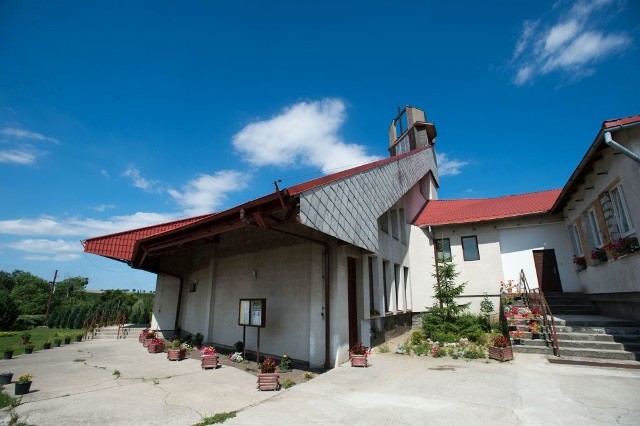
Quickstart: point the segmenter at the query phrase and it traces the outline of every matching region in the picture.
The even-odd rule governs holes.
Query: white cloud
[[[168,190],[169,195],[175,199],[185,210],[185,214],[197,215],[214,212],[226,199],[228,193],[239,191],[247,187],[247,176],[237,171],[229,170],[224,170],[211,175],[203,174],[185,184],[180,191],[173,189]]]
[[[24,165],[29,165],[34,163],[36,159],[36,155],[32,152],[30,152],[23,150],[16,149],[14,150],[10,150],[0,151],[0,163],[10,163]]]
[[[21,140],[38,141],[58,143],[57,139],[43,135],[39,133],[19,128],[5,128],[0,130],[0,134],[7,136],[14,139]]]
[[[602,28],[601,15],[606,14],[612,15],[618,11],[611,0],[582,0],[573,4],[571,8],[562,12],[553,24],[544,25],[537,21],[524,21],[519,39],[515,46],[511,61],[515,69],[514,84],[520,86],[534,81],[537,77],[553,72],[560,73],[563,77],[576,80],[595,73],[595,65],[609,57],[623,53],[632,43],[630,33],[620,30],[612,31]]]
[[[103,212],[107,210],[108,209],[112,209],[116,207],[114,204],[102,204],[97,206],[91,207],[94,210],[99,212]]]
[[[445,153],[436,153],[438,168],[438,173],[440,177],[447,176],[452,176],[457,175],[461,173],[461,168],[469,164],[469,161],[454,159],[449,159]]]
[[[63,262],[74,261],[80,258],[80,254],[74,253],[57,253],[59,254],[45,255],[28,255],[23,257],[23,259],[33,261],[50,261]]]
[[[51,237],[64,236],[76,236],[82,238],[86,238],[120,232],[143,227],[154,225],[179,219],[183,215],[138,212],[132,215],[114,216],[106,220],[73,218],[59,219],[49,216],[44,216],[33,219],[20,219],[0,221],[0,234],[27,236],[47,236]]]
[[[40,239],[26,239],[15,243],[6,244],[7,246],[14,249],[31,253],[49,253],[51,252],[64,253],[82,252],[82,247],[80,243],[67,241],[60,239],[56,240]]]
[[[269,119],[249,124],[233,137],[233,145],[246,161],[253,165],[260,166],[272,165],[279,166],[289,166],[304,165],[318,167],[327,175],[336,169],[358,165],[379,159],[380,157],[367,155],[363,146],[355,144],[349,144],[342,140],[339,131],[346,117],[344,103],[338,99],[325,99],[320,101],[301,102],[286,108],[279,114]]]
[[[144,178],[141,174],[139,170],[134,165],[130,165],[127,169],[123,174],[123,176],[130,178],[134,186],[147,192],[161,192],[162,189],[158,182]]]

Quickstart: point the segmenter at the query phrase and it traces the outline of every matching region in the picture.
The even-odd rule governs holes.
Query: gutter
[[[624,126],[622,125],[617,127],[610,130],[605,131],[604,136],[603,134],[604,141],[608,146],[622,154],[623,154],[640,164],[640,156],[632,151],[621,145],[612,139],[611,132],[619,130]],[[625,126],[630,126],[629,124]]]

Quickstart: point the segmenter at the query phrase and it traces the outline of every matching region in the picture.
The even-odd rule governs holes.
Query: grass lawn
[[[30,342],[34,344],[34,352],[43,349],[43,344],[47,339],[51,339],[52,343],[57,334],[63,340],[62,345],[64,345],[64,338],[66,334],[71,335],[71,343],[75,342],[77,334],[83,333],[83,329],[50,329],[46,327],[40,327],[29,330],[31,334]],[[0,336],[0,355],[1,357],[6,349],[11,347],[14,351],[14,356],[20,355],[24,354],[24,347],[21,336],[24,331],[16,331],[14,336]]]

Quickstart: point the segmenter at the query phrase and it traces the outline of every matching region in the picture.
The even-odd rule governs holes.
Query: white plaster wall
[[[590,266],[584,270],[577,273],[578,278],[585,293],[607,293],[630,292],[636,292],[640,291],[640,253],[635,253],[619,259],[594,266]]]
[[[434,296],[433,288],[435,281],[433,277],[435,261],[433,243],[428,236],[426,231],[418,227],[411,226],[409,235],[410,247],[409,253],[410,259],[410,282],[412,298],[413,312],[424,312],[427,308],[432,306],[434,302],[433,296]]]
[[[457,283],[468,282],[459,303],[470,303],[470,312],[479,313],[483,292],[492,295],[499,294],[501,281],[504,277],[497,231],[493,225],[474,224],[472,225],[458,225],[450,227],[442,227],[432,228],[435,239],[450,238],[451,251],[457,270],[460,274],[457,279]],[[461,237],[474,235],[477,237],[480,260],[474,261],[465,261],[462,248]],[[498,297],[492,297],[492,301],[497,307]],[[435,267],[430,268],[434,271]]]
[[[560,222],[539,224],[529,224],[525,223],[518,226],[497,227],[505,281],[511,279],[517,282],[521,270],[524,270],[527,281],[530,288],[538,288],[539,286],[532,250],[554,249],[563,292],[574,292],[581,291],[573,263],[573,255],[568,235],[564,223]]]
[[[170,334],[174,330],[177,308],[177,303],[180,285],[180,280],[176,277],[164,274],[158,274],[156,281],[156,290],[154,300],[154,304],[152,316],[151,328],[161,330],[170,330]]]
[[[318,303],[322,289],[322,276],[316,273],[322,265],[322,248],[317,244],[304,244],[275,248],[265,251],[244,254],[216,259],[216,266],[214,270],[214,286],[213,329],[210,334],[214,342],[226,345],[231,345],[242,338],[242,327],[238,325],[238,304],[240,298],[266,298],[267,309],[266,326],[260,331],[260,352],[280,355],[284,353],[294,358],[311,362],[318,359],[321,352],[324,361],[324,335],[313,335],[322,329],[318,324],[322,319],[322,305],[311,306],[311,301]],[[246,349],[255,350],[257,341],[257,328],[247,327]],[[314,353],[310,355],[310,340],[315,340]],[[254,269],[258,275],[256,279],[252,273]]]
[[[212,288],[212,273],[213,259],[210,259],[210,265],[191,272],[185,282],[183,287],[182,304],[180,318],[180,323],[183,330],[193,334],[200,333],[207,338],[209,334],[210,293]],[[189,291],[193,281],[197,281],[196,292]]]

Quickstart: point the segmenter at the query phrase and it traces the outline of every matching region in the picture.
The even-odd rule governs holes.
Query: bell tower
[[[406,105],[403,109],[398,108],[398,115],[393,120],[389,128],[389,151],[391,157],[428,145],[434,145],[437,133],[434,123],[428,123],[425,112],[417,108]]]

